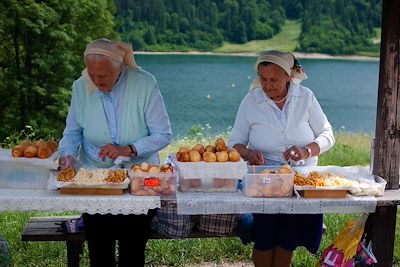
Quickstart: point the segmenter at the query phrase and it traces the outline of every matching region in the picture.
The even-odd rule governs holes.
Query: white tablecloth
[[[358,197],[349,195],[345,198],[326,199],[308,199],[292,197],[293,198],[250,198],[245,196],[242,192],[230,193],[183,193],[177,192],[177,210],[178,214],[224,214],[263,213],[277,213],[300,214],[306,213],[310,214],[325,213],[374,213],[377,205],[377,198],[368,196]]]
[[[57,190],[28,190],[6,189],[0,189],[0,211],[38,211],[59,212],[72,211],[93,214],[97,213],[104,214],[108,213],[113,214],[146,214],[148,210],[160,207],[161,205],[160,197],[154,196],[138,197],[130,194],[107,196],[98,195],[94,196],[74,195],[63,195]]]
[[[292,197],[293,198],[247,198],[242,192],[230,193],[182,193],[178,192],[176,198],[178,214],[217,214],[270,213],[307,213],[311,214],[320,213],[356,213],[360,212],[371,213],[375,212],[377,201],[375,197],[358,197],[350,195],[342,199],[308,199]],[[126,193],[122,195],[112,196],[105,196],[63,195],[57,190],[32,190],[0,189],[0,211],[38,211],[59,212],[72,211],[93,214],[97,213],[104,214],[108,213],[113,214],[145,214],[150,209],[161,207],[161,202],[160,197],[154,196],[135,196]]]

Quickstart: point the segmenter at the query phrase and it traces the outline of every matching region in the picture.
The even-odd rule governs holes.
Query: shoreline
[[[373,57],[353,55],[333,55],[318,53],[314,53],[292,52],[296,57],[300,59],[318,59],[341,60],[346,60],[369,61],[378,61],[381,59],[378,57]],[[134,51],[134,55],[198,55],[221,56],[236,56],[257,57],[258,53],[249,52],[233,53],[228,53],[206,52],[193,51],[185,52],[174,51],[168,52],[162,52]]]

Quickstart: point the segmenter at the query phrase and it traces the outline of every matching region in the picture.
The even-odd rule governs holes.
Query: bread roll
[[[239,152],[235,149],[230,149],[228,152],[229,161],[235,162],[240,161],[241,156],[240,156]]]
[[[202,144],[198,144],[196,145],[191,149],[194,150],[195,150],[199,152],[201,156],[202,154],[203,156],[203,154],[205,151],[205,149],[203,145]]]
[[[235,187],[237,186],[238,180],[236,179],[224,179],[225,183],[225,186]]]
[[[24,149],[26,148],[20,145],[17,146],[15,146],[12,150],[12,156],[15,157],[23,157],[24,155]]]
[[[202,160],[202,158],[199,152],[200,151],[195,150],[191,150],[189,153],[189,157],[191,162],[198,162]]]
[[[189,179],[189,186],[193,188],[196,188],[201,186],[202,184],[202,183],[201,179]]]
[[[227,162],[229,160],[228,153],[225,151],[219,151],[214,154],[216,154],[216,158],[218,162]]]
[[[143,162],[141,165],[140,169],[143,171],[147,172],[149,170],[150,166],[147,162]]]
[[[156,165],[151,165],[148,170],[149,173],[160,173],[161,171],[160,167]]]
[[[290,165],[285,165],[283,166],[279,169],[278,173],[283,174],[287,174],[291,173],[291,169]]]
[[[227,150],[227,147],[224,140],[221,138],[217,138],[215,142],[216,151],[223,151]]]
[[[52,153],[52,149],[51,151],[50,147],[43,143],[41,146],[40,144],[37,150],[37,157],[43,159],[48,158]]]
[[[51,149],[52,153],[53,153],[57,150],[58,146],[57,142],[53,141],[55,140],[51,140],[47,142],[48,147]]]
[[[219,179],[221,178],[214,178],[212,182],[213,186],[217,188],[219,188],[224,187],[225,183],[224,179],[223,178]]]
[[[36,146],[32,145],[28,145],[30,146],[25,147],[24,152],[24,157],[30,158],[38,156],[37,155],[37,150],[38,150]]]
[[[205,162],[216,162],[217,158],[216,160],[216,155],[214,153],[210,152],[206,152],[203,154],[203,158]]]
[[[164,163],[161,167],[161,171],[163,172],[172,173],[173,169],[172,171],[172,167],[171,164],[167,163],[165,165]]]
[[[20,146],[26,147],[27,146],[33,144],[28,140],[23,140],[20,144]]]
[[[30,141],[26,140],[23,140],[19,145],[15,146],[12,150],[12,156],[15,157],[23,157],[24,155],[24,151],[27,146],[31,145]]]
[[[189,153],[187,152],[177,152],[177,160],[181,162],[186,162],[190,161]]]
[[[43,145],[45,145],[45,142],[41,139],[39,140],[37,140],[33,142],[33,145],[37,147],[38,148]]]
[[[205,152],[210,152],[215,153],[216,151],[216,150],[215,146],[211,145],[207,145],[205,148]]]
[[[140,169],[140,165],[136,164],[135,164],[131,166],[131,170],[134,172],[139,169]]]
[[[179,152],[183,153],[181,152],[187,152],[188,153],[191,149],[191,148],[187,146],[184,146],[180,148]]]

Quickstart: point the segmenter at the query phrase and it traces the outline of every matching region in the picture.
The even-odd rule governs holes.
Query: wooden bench
[[[67,250],[67,259],[69,267],[74,266],[79,266],[80,256],[83,252],[83,245],[85,241],[85,235],[83,231],[71,234],[68,234],[64,232],[62,227],[62,223],[71,219],[75,219],[79,217],[68,216],[62,217],[31,217],[21,235],[21,241],[62,241],[66,242]]]
[[[60,216],[56,217],[33,217],[29,219],[21,235],[21,241],[61,241],[66,242],[67,250],[67,256],[68,266],[71,267],[79,266],[80,262],[80,257],[83,252],[83,246],[86,239],[84,231],[73,233],[67,233],[63,230],[62,223],[69,220],[78,218],[80,216]],[[223,237],[232,237],[235,235],[219,235],[196,231],[194,231],[186,238],[200,238]],[[150,239],[167,239],[169,238],[154,231],[151,234]]]
[[[68,267],[79,267],[80,263],[80,257],[83,252],[84,241],[86,240],[84,231],[73,233],[67,233],[63,230],[62,223],[69,220],[79,218],[79,216],[59,216],[55,217],[33,217],[29,219],[21,235],[21,241],[61,241],[66,242],[67,250],[67,257]],[[197,231],[193,231],[185,238],[201,238],[224,237],[233,237],[236,235],[220,235]],[[168,239],[168,237],[154,231],[151,234],[150,239]],[[326,226],[323,224],[323,232],[326,233]]]

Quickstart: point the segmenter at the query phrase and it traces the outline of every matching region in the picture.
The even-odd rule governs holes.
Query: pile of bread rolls
[[[35,141],[33,141],[23,140],[19,145],[15,146],[12,150],[12,156],[15,157],[22,157],[31,158],[36,157],[42,159],[44,159],[50,157],[50,155],[56,151],[58,146],[56,142],[52,140],[48,141],[39,140]]]
[[[176,159],[181,162],[198,162],[202,161],[210,163],[217,162],[229,162],[227,161],[235,162],[240,161],[241,157],[237,150],[232,148],[229,150],[223,138],[217,138],[215,141],[215,145],[208,145],[204,147],[202,144],[198,144],[191,148],[186,146],[180,148],[180,149],[176,154]]]
[[[153,165],[144,162],[144,163],[131,166],[131,194],[142,196],[146,196],[167,195],[175,193],[176,185],[176,177],[173,172],[173,168],[171,164]]]

